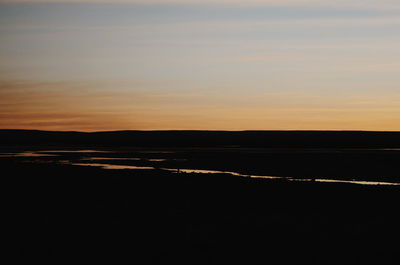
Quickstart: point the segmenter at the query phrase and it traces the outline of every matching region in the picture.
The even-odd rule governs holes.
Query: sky
[[[0,0],[0,129],[23,129],[96,131],[101,130],[359,130],[400,131],[400,1],[396,0],[246,0],[116,0],[76,0],[72,1]]]

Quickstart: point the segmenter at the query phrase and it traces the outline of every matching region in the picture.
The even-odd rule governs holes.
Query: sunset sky
[[[0,1],[0,129],[78,130],[83,131],[110,130],[164,130],[168,129],[255,130],[400,130],[400,0],[241,0],[136,0],[114,1],[99,0],[53,1]]]

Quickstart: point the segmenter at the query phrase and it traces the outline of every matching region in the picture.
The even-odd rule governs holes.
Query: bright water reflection
[[[212,174],[228,174],[236,176],[245,177],[269,179],[280,179],[290,181],[309,181],[335,183],[348,183],[364,185],[395,185],[399,187],[400,183],[369,181],[348,180],[328,179],[320,179],[311,177],[304,179],[299,179],[287,177],[255,175],[251,175],[230,171],[215,170],[193,169],[160,168],[157,168],[162,170],[179,173],[189,173]],[[55,157],[60,153],[115,153],[111,151],[91,150],[47,150],[45,151],[29,151],[10,153],[0,153],[0,157]],[[82,166],[88,166],[99,167],[105,169],[120,169],[143,170],[152,170],[156,169],[155,167],[145,166],[119,165],[104,163],[83,163],[63,160],[65,161],[58,161],[63,164]],[[110,157],[88,157],[84,158],[81,158],[80,161],[96,160],[130,160],[134,161],[145,160],[152,162],[168,161],[167,159],[155,158],[124,157],[122,158]],[[142,152],[143,153],[174,153],[165,151],[158,152],[154,151]],[[391,149],[384,149],[387,150],[400,150],[396,148]],[[47,154],[49,153],[56,153],[58,154]]]
[[[400,187],[400,183],[383,182],[367,181],[344,180],[328,179],[317,179],[311,178],[301,179],[286,177],[273,176],[255,175],[248,175],[235,172],[226,171],[210,170],[187,169],[180,169],[179,172],[186,173],[196,173],[215,174],[222,173],[227,174],[244,177],[258,178],[269,179],[279,179],[291,181],[310,181],[312,180],[316,182],[342,183],[348,183],[366,185],[399,185]]]
[[[146,169],[146,170],[150,169],[154,169],[154,167],[133,166],[119,165],[109,164],[97,163],[68,163],[66,164],[81,166],[90,166],[99,167],[105,169]]]
[[[0,153],[0,157],[53,157],[58,155],[50,154],[46,154],[37,152],[33,152],[25,151],[27,152],[11,153]]]
[[[341,183],[347,183],[365,185],[387,185],[400,186],[400,183],[399,183],[368,181],[345,180],[327,179],[319,179],[311,178],[301,179],[286,177],[275,176],[255,175],[251,175],[243,174],[231,171],[210,170],[194,169],[184,169],[158,168],[158,169],[178,173],[189,173],[212,174],[226,174],[243,177],[251,178],[274,179],[280,179],[290,181],[313,181],[318,182]],[[156,169],[155,167],[132,166],[120,165],[107,164],[99,163],[69,163],[73,165],[88,166],[93,166],[100,167],[104,169],[150,169]]]
[[[123,158],[117,157],[87,157],[85,158],[80,159],[83,160],[124,160],[139,161],[143,159],[141,158],[131,158],[121,157]]]
[[[317,179],[314,181],[320,182],[337,183],[349,183],[365,185],[385,185],[400,186],[400,183],[383,182],[367,181],[358,181],[354,180],[350,181],[342,180],[324,179]]]
[[[40,151],[38,152],[53,153],[113,153],[113,151],[95,150],[87,149],[89,150],[52,150]]]

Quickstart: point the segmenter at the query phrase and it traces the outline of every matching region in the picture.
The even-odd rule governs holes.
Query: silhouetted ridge
[[[45,145],[52,144],[85,145],[124,146],[191,147],[224,147],[229,146],[252,147],[291,148],[379,148],[393,148],[400,147],[400,132],[379,132],[357,131],[122,131],[100,132],[64,132],[29,130],[0,130],[0,143],[4,145]]]

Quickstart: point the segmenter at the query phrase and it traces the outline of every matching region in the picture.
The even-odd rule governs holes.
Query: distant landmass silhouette
[[[188,147],[248,147],[293,148],[396,148],[400,147],[400,132],[353,131],[193,131],[185,130],[181,131],[177,130],[165,131],[113,131],[91,132],[23,130],[9,130],[0,130],[0,144],[5,145],[45,145],[49,144],[88,145],[125,146]]]

